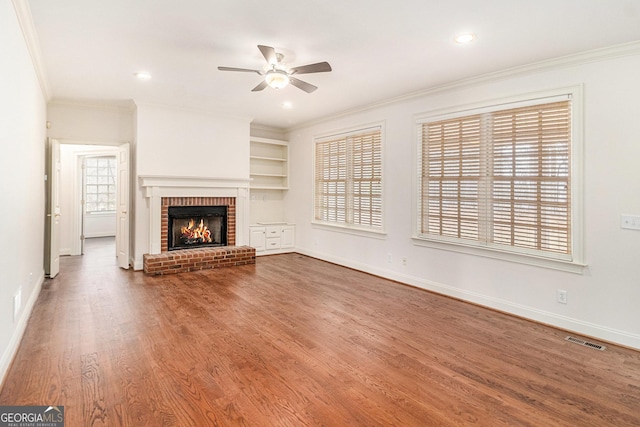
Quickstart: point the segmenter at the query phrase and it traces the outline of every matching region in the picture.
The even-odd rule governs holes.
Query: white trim
[[[39,83],[41,91],[46,101],[50,101],[51,93],[46,73],[43,64],[41,50],[28,1],[24,0],[12,0],[12,2],[17,18],[20,27],[29,53],[31,58],[35,73]]]
[[[383,133],[384,129],[384,121],[380,121],[371,124],[359,126],[351,126],[347,128],[341,130],[335,131],[331,131],[320,134],[313,137],[314,144],[323,142],[331,140],[338,137],[346,137],[354,135],[358,135],[366,132],[380,130],[381,134]]]
[[[2,386],[7,372],[17,352],[24,334],[29,319],[41,290],[44,280],[44,270],[42,270],[33,290],[21,312],[12,336],[0,358],[0,386]]]
[[[380,239],[386,239],[387,234],[383,229],[379,230],[371,228],[367,228],[354,226],[347,224],[341,224],[318,221],[319,220],[312,220],[311,224],[313,228],[321,229],[329,231],[337,232],[356,235],[360,236],[369,237]]]
[[[581,274],[585,266],[584,253],[583,168],[584,159],[583,154],[583,85],[565,87],[540,91],[509,97],[486,100],[463,105],[434,110],[414,115],[415,134],[412,167],[412,240],[416,246],[424,246],[468,254]],[[418,225],[420,220],[419,209],[420,202],[419,198],[420,188],[419,178],[422,140],[421,129],[422,124],[438,120],[501,110],[518,106],[526,106],[571,99],[571,123],[572,129],[571,154],[571,198],[572,214],[571,239],[572,249],[570,259],[560,254],[554,258],[553,253],[546,253],[531,252],[493,246],[480,242],[474,242],[436,236],[423,235],[419,232]]]
[[[237,188],[244,187],[248,188],[250,180],[241,178],[206,177],[172,176],[148,175],[140,175],[139,178],[141,186],[149,188],[158,187],[164,187],[176,189],[179,188]],[[175,193],[175,190],[165,190]],[[174,193],[170,196],[176,196]]]
[[[547,90],[527,93],[527,94],[501,98],[493,98],[472,103],[428,111],[424,113],[419,113],[414,115],[416,124],[421,124],[467,116],[499,111],[509,109],[525,107],[563,101],[571,100],[574,92],[578,92],[582,89],[580,85]]]
[[[478,256],[505,261],[512,262],[546,268],[573,273],[582,274],[586,265],[578,262],[567,260],[557,259],[530,254],[524,252],[520,253],[513,251],[501,250],[497,247],[493,247],[474,245],[468,245],[458,242],[435,239],[431,239],[418,236],[412,236],[413,244],[417,246],[427,247]]]
[[[389,270],[375,267],[325,253],[296,248],[296,252],[305,255],[343,266],[374,275],[439,294],[448,296],[492,309],[501,311],[507,314],[521,317],[557,328],[591,337],[598,338],[613,343],[640,350],[640,335],[619,330],[569,317],[502,299],[467,290],[462,290],[445,284],[427,280],[418,277]]]

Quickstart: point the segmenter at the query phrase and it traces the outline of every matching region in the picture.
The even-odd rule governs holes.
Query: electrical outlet
[[[392,263],[392,255],[393,254],[389,253],[387,255],[387,261],[388,263]]]
[[[567,291],[565,290],[558,289],[557,292],[557,302],[563,304],[567,304]]]
[[[402,265],[405,266],[407,265],[407,259],[408,258],[404,257],[402,259]]]

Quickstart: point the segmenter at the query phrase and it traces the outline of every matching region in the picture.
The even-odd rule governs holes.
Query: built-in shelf
[[[289,188],[288,177],[288,171],[289,167],[288,162],[288,142],[286,141],[256,137],[251,137],[250,142],[250,174],[251,180],[250,189],[273,190],[286,190]]]

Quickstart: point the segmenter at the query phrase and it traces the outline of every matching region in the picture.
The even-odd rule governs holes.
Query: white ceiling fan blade
[[[218,70],[223,71],[230,71],[249,72],[254,72],[260,75],[264,74],[261,71],[257,70],[241,68],[231,67],[226,67],[220,66],[219,65]]]
[[[258,47],[264,57],[269,64],[270,65],[274,65],[278,63],[278,61],[276,53],[273,47],[261,45],[258,45]]]
[[[290,76],[289,78],[290,80],[290,84],[308,93],[314,92],[317,88],[317,87],[308,83]]]
[[[263,80],[262,82],[252,89],[253,92],[260,91],[261,91],[267,87],[268,86],[267,82]]]
[[[332,71],[331,65],[327,62],[322,62],[318,63],[312,64],[296,67],[290,69],[291,74],[305,74],[309,73],[328,72]]]

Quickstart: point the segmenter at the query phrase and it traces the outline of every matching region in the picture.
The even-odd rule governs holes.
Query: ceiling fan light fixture
[[[279,70],[271,70],[266,74],[265,78],[265,82],[271,87],[277,90],[286,87],[289,83],[289,77],[285,71]]]

